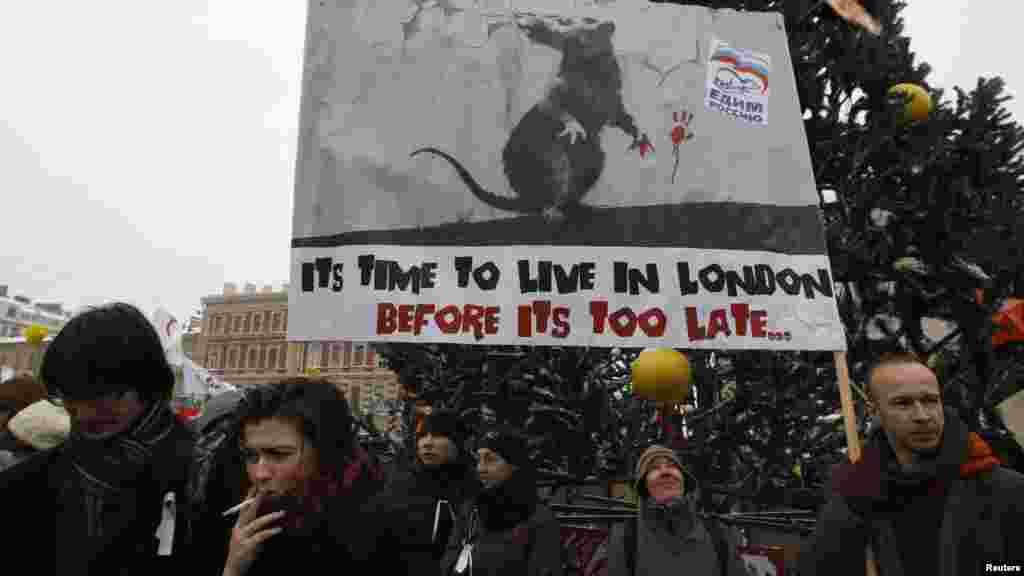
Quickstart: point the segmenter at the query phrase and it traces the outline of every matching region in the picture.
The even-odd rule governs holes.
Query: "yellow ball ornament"
[[[632,364],[632,388],[634,393],[649,399],[661,402],[676,403],[684,403],[690,394],[691,374],[689,362],[685,355],[671,348],[645,349]]]
[[[933,108],[933,102],[931,96],[922,86],[911,83],[900,83],[889,88],[888,94],[891,98],[902,100],[909,97],[909,101],[905,103],[903,109],[898,118],[898,123],[902,125],[912,122],[918,122],[927,119]]]
[[[39,324],[32,324],[24,329],[23,333],[27,343],[33,346],[40,346],[48,334],[48,330],[47,327]]]

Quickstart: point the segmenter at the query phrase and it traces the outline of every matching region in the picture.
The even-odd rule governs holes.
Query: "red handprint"
[[[690,129],[690,125],[693,119],[693,115],[685,110],[681,112],[673,112],[673,127],[671,131],[671,139],[673,144],[674,166],[672,176],[672,184],[674,181],[679,161],[679,150],[682,143],[691,139],[695,136]]]

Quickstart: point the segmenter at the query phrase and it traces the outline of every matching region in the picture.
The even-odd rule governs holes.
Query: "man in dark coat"
[[[463,446],[464,433],[456,414],[438,410],[426,416],[417,439],[416,462],[408,476],[396,478],[390,488],[369,502],[363,511],[374,521],[365,530],[360,543],[367,567],[384,574],[414,574],[427,576],[440,573],[442,556],[457,545],[454,535],[463,518],[462,504],[474,497],[478,487],[478,481],[470,459]]]
[[[877,433],[868,436],[861,460],[855,464],[841,464],[832,472],[831,497],[819,515],[814,542],[801,553],[800,572],[803,576],[864,574],[868,544],[882,576],[929,574],[941,576],[966,576],[1004,571],[1003,566],[1021,567],[1024,562],[1024,548],[1018,542],[1017,532],[1024,523],[1024,476],[1000,466],[988,445],[949,410],[944,410],[938,381],[933,371],[910,354],[883,358],[870,372],[868,388],[872,412],[880,425]]]
[[[563,576],[563,552],[560,539],[560,526],[552,511],[540,501],[537,491],[535,470],[529,458],[527,439],[519,430],[502,427],[486,432],[478,444],[478,474],[483,485],[475,501],[468,503],[468,522],[458,535],[459,549],[448,553],[443,561],[442,573],[471,576]]]
[[[48,546],[48,553],[33,555],[31,572],[42,574],[183,574],[187,479],[193,436],[170,410],[169,403],[175,380],[156,330],[145,316],[131,305],[118,303],[86,311],[72,319],[52,341],[42,361],[40,376],[53,400],[63,405],[70,417],[71,429],[67,440],[58,447],[41,452],[0,473],[0,507],[7,519],[0,539],[5,549],[23,554]]]

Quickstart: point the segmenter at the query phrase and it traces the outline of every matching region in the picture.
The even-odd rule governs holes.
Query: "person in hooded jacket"
[[[417,439],[416,461],[409,475],[395,479],[390,487],[369,502],[364,509],[364,517],[372,518],[372,524],[361,531],[363,540],[357,548],[364,553],[363,560],[375,571],[391,574],[440,574],[442,557],[456,546],[456,526],[463,521],[463,505],[474,497],[479,485],[471,461],[463,446],[464,433],[455,413],[437,410],[426,416]]]
[[[470,576],[563,576],[563,562],[559,523],[551,510],[541,502],[537,492],[536,473],[530,461],[526,436],[516,429],[501,427],[486,432],[478,443],[478,474],[483,487],[474,501],[467,504],[467,523],[458,535],[459,549],[448,553],[443,562],[443,573]]]
[[[1016,532],[1024,525],[1024,476],[1001,466],[988,444],[942,404],[941,390],[934,372],[914,356],[901,354],[882,358],[869,373],[868,393],[871,412],[881,426],[867,438],[860,462],[839,464],[832,472],[831,497],[820,512],[813,541],[801,552],[799,571],[802,576],[865,574],[868,545],[879,574],[885,576],[917,574],[960,576],[1022,570],[1024,551]]]
[[[608,562],[608,576],[654,576],[686,573],[703,576],[740,576],[748,573],[736,552],[737,541],[720,524],[702,519],[697,513],[698,492],[694,489],[687,493],[684,467],[672,449],[654,444],[643,452],[638,462],[636,470],[636,489],[640,499],[638,519],[613,526],[605,550]]]

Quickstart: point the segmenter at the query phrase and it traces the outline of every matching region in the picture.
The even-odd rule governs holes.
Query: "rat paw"
[[[557,206],[552,206],[545,209],[542,214],[547,223],[559,223],[565,220],[565,214],[563,210]]]
[[[578,121],[574,118],[570,118],[565,121],[565,128],[558,134],[558,138],[568,135],[570,139],[570,144],[576,144],[576,137],[579,136],[581,141],[586,139],[586,131]]]

